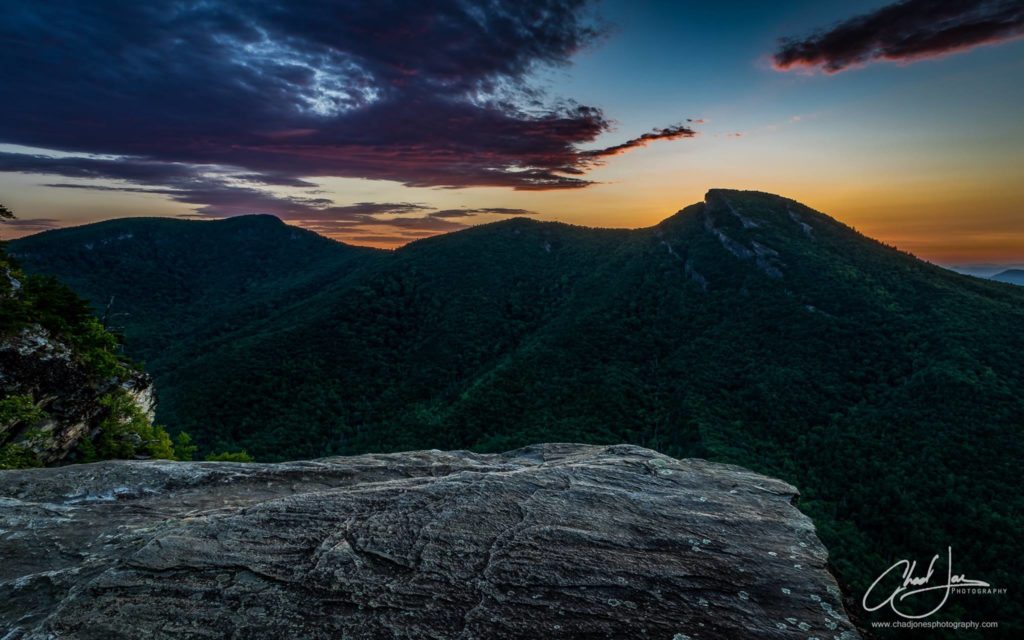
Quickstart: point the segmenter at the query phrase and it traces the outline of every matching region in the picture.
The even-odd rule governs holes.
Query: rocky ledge
[[[843,610],[836,584],[826,567],[826,554],[810,521],[793,506],[797,491],[788,484],[735,467],[693,459],[676,460],[639,447],[546,444],[497,455],[431,451],[275,464],[140,462],[111,462],[46,469],[0,472],[0,638],[24,638],[611,638],[690,639],[791,638],[850,639],[859,637]]]

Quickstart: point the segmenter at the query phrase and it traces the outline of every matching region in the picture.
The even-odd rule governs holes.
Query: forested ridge
[[[880,243],[789,199],[754,192],[718,190],[649,230],[601,230],[517,218],[416,242],[393,252],[346,246],[260,215],[215,222],[130,219],[49,232],[13,242],[10,249],[27,270],[55,275],[92,302],[109,327],[123,332],[129,356],[143,362],[156,381],[159,420],[172,432],[187,431],[204,452],[245,449],[260,461],[426,448],[500,451],[535,442],[637,443],[677,457],[700,457],[742,465],[796,484],[847,590],[858,597],[876,576],[900,557],[926,562],[952,544],[957,571],[1009,589],[1008,596],[963,597],[942,610],[949,619],[1001,620],[1011,628],[1024,608],[1024,580],[1008,559],[1019,557],[1024,501],[1017,469],[1023,453],[1024,288],[954,274]]]

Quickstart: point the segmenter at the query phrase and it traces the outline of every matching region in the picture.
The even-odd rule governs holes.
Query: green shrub
[[[0,400],[0,435],[18,424],[36,423],[47,415],[37,406],[30,395],[14,395]]]
[[[198,447],[192,444],[192,438],[187,432],[179,432],[174,440],[174,454],[176,460],[185,461],[193,460],[196,451]]]
[[[100,423],[98,433],[91,443],[91,452],[89,446],[79,447],[85,461],[115,458],[132,458],[141,455],[161,459],[177,459],[174,445],[169,435],[163,427],[152,424],[146,414],[126,391],[119,389],[101,398],[100,402],[107,410],[107,415]]]
[[[46,414],[34,402],[30,395],[15,395],[0,400],[0,436],[19,425],[32,425],[45,418]],[[37,430],[29,430],[19,442],[13,442],[0,446],[0,469],[11,469],[35,467],[42,466],[33,449],[46,436]]]
[[[234,452],[223,452],[214,454],[210,454],[205,457],[205,461],[236,462],[241,462],[245,463],[254,462],[254,459],[244,450]]]
[[[31,468],[42,466],[36,454],[23,443],[18,442],[0,446],[0,470]]]

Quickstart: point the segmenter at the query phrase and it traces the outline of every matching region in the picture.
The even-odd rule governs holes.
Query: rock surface
[[[763,638],[856,639],[811,522],[792,505],[797,492],[791,485],[738,468],[694,459],[676,460],[638,447],[547,444],[498,455],[430,451],[275,464],[139,462],[111,462],[36,470],[0,472],[0,638],[645,638],[675,640]]]

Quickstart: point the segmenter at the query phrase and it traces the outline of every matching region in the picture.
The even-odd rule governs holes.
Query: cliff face
[[[82,440],[95,435],[100,421],[109,412],[100,399],[118,388],[127,392],[149,419],[153,419],[154,397],[150,378],[141,372],[128,376],[96,381],[86,368],[76,361],[73,348],[65,342],[54,337],[41,327],[36,326],[24,329],[0,341],[0,386],[6,395],[27,395],[44,414],[38,420],[0,426],[0,445],[8,443],[23,443],[30,448],[42,465],[63,461]]]
[[[137,416],[140,423],[151,423],[153,416],[154,402],[151,379],[118,357],[116,340],[91,315],[86,304],[56,282],[41,278],[25,277],[8,263],[0,251],[0,468],[53,464],[68,460],[80,445],[92,443],[106,420],[109,427],[128,423],[125,416]],[[138,430],[124,429],[122,434],[109,434],[105,447],[125,453],[153,449],[151,443],[142,442]],[[117,440],[137,438],[138,443]],[[145,433],[152,435],[158,434],[151,428]]]
[[[786,483],[731,466],[670,458],[639,447],[547,444],[498,455],[430,451],[276,464],[115,462],[0,473],[0,629],[16,638],[610,638],[695,639],[786,638],[856,639],[811,522],[792,505],[797,491]]]

